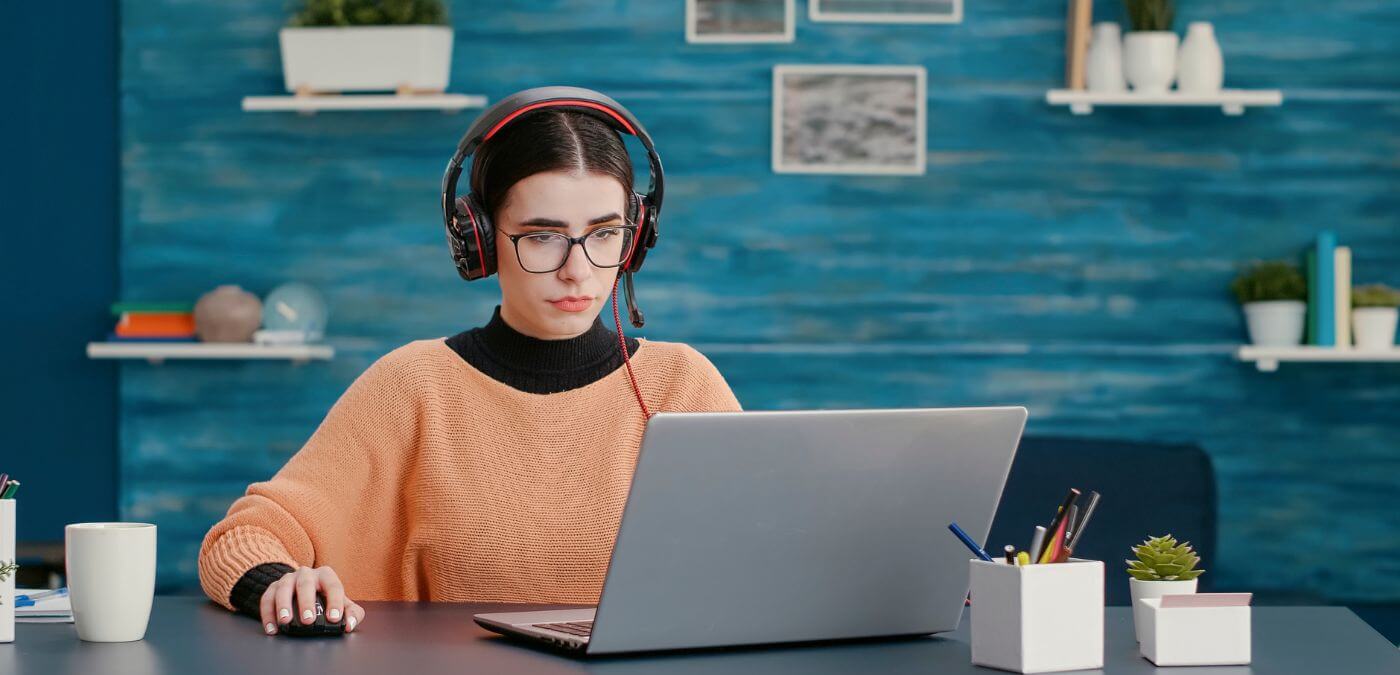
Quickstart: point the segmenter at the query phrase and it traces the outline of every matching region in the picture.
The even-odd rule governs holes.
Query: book
[[[192,336],[195,332],[194,316],[190,313],[158,312],[143,313],[139,312],[126,312],[121,314],[115,329],[115,334],[127,337],[149,336],[153,337],[176,336]]]
[[[110,310],[113,315],[119,315],[130,312],[156,312],[163,313],[172,312],[183,313],[192,312],[194,304],[190,302],[147,301],[120,301],[110,305]]]
[[[1086,72],[1087,54],[1092,25],[1092,0],[1069,0],[1066,33],[1067,37],[1066,50],[1066,88],[1073,90],[1082,90],[1086,88]]]
[[[1310,247],[1305,252],[1304,257],[1305,261],[1304,265],[1307,285],[1307,294],[1304,344],[1311,345],[1317,344],[1317,303],[1316,299],[1318,294],[1316,260],[1316,250]]]
[[[1317,234],[1315,249],[1315,258],[1317,286],[1316,331],[1316,344],[1320,346],[1336,346],[1335,277],[1335,260],[1336,234],[1328,229]]]
[[[1335,250],[1334,277],[1335,343],[1338,348],[1348,348],[1352,347],[1351,326],[1351,289],[1352,285],[1351,264],[1351,248],[1344,246],[1337,246]]]
[[[197,336],[125,336],[119,335],[114,332],[108,334],[107,341],[112,342],[198,342]]]

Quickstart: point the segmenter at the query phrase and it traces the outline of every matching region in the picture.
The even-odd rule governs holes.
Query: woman
[[[522,602],[596,604],[644,430],[646,411],[736,411],[741,408],[722,376],[706,358],[688,345],[626,338],[606,328],[598,315],[635,245],[635,225],[625,221],[633,185],[632,163],[617,131],[590,113],[547,108],[514,119],[476,150],[470,188],[494,226],[501,301],[487,324],[447,338],[416,340],[379,358],[351,384],[301,450],[268,481],[252,484],[205,537],[198,557],[201,586],[221,606],[259,618],[268,635],[294,619],[311,624],[316,593],[324,593],[327,620],[355,631],[366,612],[354,599]],[[565,233],[572,242],[545,233]]]

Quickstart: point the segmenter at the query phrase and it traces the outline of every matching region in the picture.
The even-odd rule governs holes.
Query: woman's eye
[[[601,240],[605,240],[616,236],[617,232],[613,229],[606,229],[595,232],[592,236],[595,238]]]

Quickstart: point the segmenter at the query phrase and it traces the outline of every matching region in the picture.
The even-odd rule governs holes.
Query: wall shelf
[[[1393,348],[1386,350],[1370,350],[1315,346],[1279,347],[1261,347],[1247,345],[1237,348],[1236,357],[1239,361],[1254,362],[1260,372],[1275,372],[1281,362],[1400,362],[1400,348]]]
[[[1046,92],[1046,102],[1051,105],[1068,106],[1074,115],[1087,115],[1092,113],[1095,106],[1165,106],[1220,107],[1224,114],[1232,116],[1242,115],[1247,107],[1270,107],[1282,105],[1283,96],[1281,90],[1251,90],[1225,89],[1211,94],[1188,94],[1173,90],[1163,94],[1146,94],[1129,91],[1121,92],[1093,92],[1085,90],[1053,89]]]
[[[94,359],[144,359],[154,364],[159,364],[168,359],[219,359],[288,360],[298,365],[313,360],[328,360],[334,357],[334,347],[323,344],[282,345],[262,345],[250,343],[153,342],[91,342],[86,345],[87,357]]]
[[[407,95],[387,94],[250,96],[242,98],[242,110],[252,112],[296,112],[311,114],[320,111],[419,110],[439,110],[450,113],[469,108],[484,108],[487,103],[487,97],[479,95],[453,94],[444,93]]]

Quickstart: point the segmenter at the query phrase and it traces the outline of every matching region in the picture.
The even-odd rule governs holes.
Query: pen
[[[1076,547],[1085,527],[1091,518],[1100,499],[1100,494],[1095,491],[1091,491],[1087,498],[1087,502],[1077,522],[1071,538],[1068,544],[1068,548],[1072,550]]]
[[[954,522],[949,524],[948,528],[956,536],[976,555],[982,560],[989,562],[994,562],[994,559],[988,554],[968,535]]]
[[[1006,545],[1004,548],[1004,556],[1007,564],[1015,564],[1016,556],[1016,552],[1014,546],[1010,545]]]
[[[1030,565],[1030,559],[1028,553],[1023,551],[1017,553],[1016,560],[1016,564],[1020,566]]]
[[[9,477],[8,473],[0,473],[0,493],[2,493],[4,486],[6,486]]]
[[[1047,531],[1045,527],[1037,525],[1035,528],[1028,555],[1033,555],[1037,556],[1034,560],[1038,560],[1038,553],[1043,547]]]
[[[17,491],[20,485],[20,481],[10,478],[8,487],[4,490],[3,494],[0,494],[0,499],[11,499]]]
[[[1071,488],[1048,530],[1048,539],[1043,548],[1038,554],[1037,559],[1040,563],[1052,562],[1058,554],[1060,549],[1064,542],[1065,528],[1070,509],[1074,504],[1080,493],[1079,489]]]

